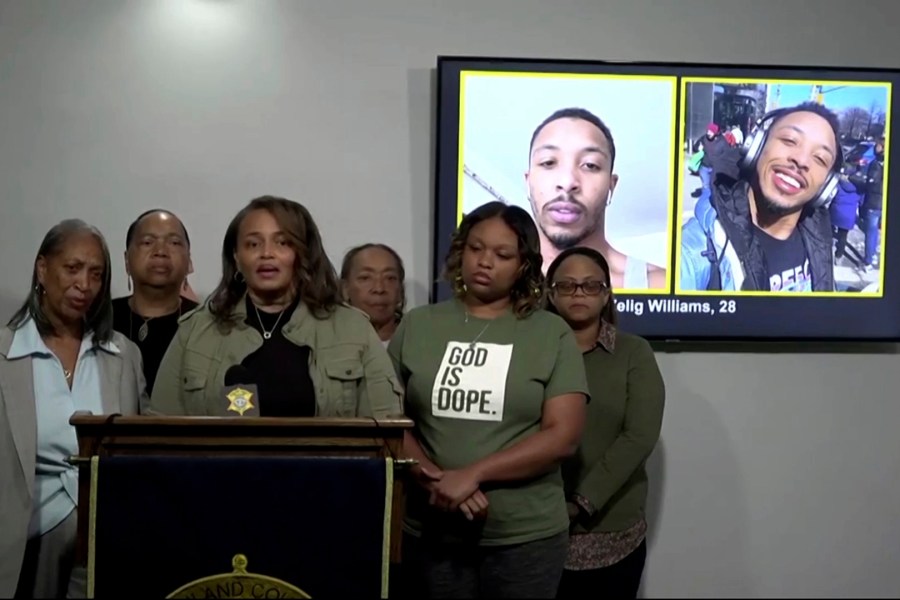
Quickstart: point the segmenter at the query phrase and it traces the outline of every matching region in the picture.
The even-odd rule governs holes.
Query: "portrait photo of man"
[[[615,172],[616,147],[610,128],[597,116],[584,108],[564,108],[547,117],[534,131],[529,152],[529,168],[525,174],[531,211],[538,227],[546,268],[559,253],[574,246],[587,246],[600,252],[607,260],[614,289],[666,288],[666,268],[616,250],[606,237],[606,210],[612,204],[619,177]]]
[[[674,186],[675,120],[675,79],[671,77],[512,73],[474,73],[465,75],[461,129],[462,156],[459,198],[461,215],[486,202],[498,200],[523,207],[532,214],[540,235],[544,271],[559,253],[574,246],[588,246],[600,252],[608,260],[613,290],[627,293],[664,294],[670,290],[668,266],[671,260]]]

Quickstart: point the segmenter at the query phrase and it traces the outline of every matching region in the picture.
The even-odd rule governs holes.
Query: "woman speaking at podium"
[[[520,208],[496,202],[479,207],[464,218],[451,244],[444,272],[456,292],[454,299],[410,311],[396,331],[388,349],[407,390],[407,410],[417,427],[405,442],[405,451],[421,465],[414,471],[422,486],[410,491],[405,529],[411,535],[404,572],[410,579],[406,586],[414,597],[475,598],[548,598],[556,594],[566,558],[569,524],[559,463],[577,449],[583,425],[588,390],[583,362],[572,331],[561,318],[541,309],[544,278],[537,229],[530,215]]]
[[[234,217],[227,229],[222,248],[223,273],[219,285],[205,304],[181,317],[179,328],[161,363],[150,405],[150,414],[199,416],[382,417],[402,414],[402,390],[386,352],[364,314],[340,303],[337,275],[324,250],[318,228],[306,208],[288,199],[266,196],[253,200]],[[224,392],[227,384],[255,385],[258,395],[238,404]],[[243,380],[225,381],[237,368]]]
[[[46,234],[34,263],[31,289],[27,299],[0,335],[0,486],[0,598],[63,598],[68,590],[76,595],[83,594],[87,579],[72,576],[77,525],[78,469],[66,461],[78,452],[76,433],[69,420],[74,412],[135,415],[146,394],[139,348],[113,329],[109,249],[99,231],[79,220],[62,221]]]

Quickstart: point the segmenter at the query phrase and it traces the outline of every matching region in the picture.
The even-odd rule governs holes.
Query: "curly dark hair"
[[[465,215],[453,236],[444,266],[443,277],[451,285],[456,297],[462,299],[467,293],[462,280],[462,256],[472,228],[479,223],[494,218],[500,218],[516,234],[521,265],[517,278],[509,294],[516,318],[524,318],[542,307],[544,296],[544,276],[542,270],[543,258],[541,254],[538,230],[530,214],[522,208],[496,201],[479,206],[473,211]]]
[[[556,271],[566,259],[572,256],[584,256],[596,263],[602,270],[604,274],[604,279],[610,294],[605,307],[601,312],[600,318],[611,325],[616,325],[618,320],[611,283],[609,266],[604,256],[595,249],[583,246],[576,246],[565,250],[557,256],[548,268],[546,279],[548,286],[552,286]],[[547,310],[555,314],[560,314],[554,303],[547,301],[546,306]]]
[[[285,232],[296,254],[294,266],[294,280],[297,284],[299,297],[315,318],[326,319],[340,303],[339,287],[335,270],[324,249],[319,231],[309,211],[299,203],[283,198],[271,196],[263,196],[253,200],[233,218],[226,231],[222,248],[222,277],[209,302],[209,309],[217,322],[227,328],[233,325],[233,310],[247,291],[246,281],[236,278],[238,271],[234,256],[237,246],[239,227],[248,214],[256,210],[265,210],[271,213]]]

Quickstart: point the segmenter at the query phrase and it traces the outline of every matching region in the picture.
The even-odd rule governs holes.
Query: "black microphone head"
[[[229,386],[242,384],[246,385],[255,384],[256,382],[255,378],[250,370],[244,366],[239,364],[232,366],[226,371],[224,385]]]

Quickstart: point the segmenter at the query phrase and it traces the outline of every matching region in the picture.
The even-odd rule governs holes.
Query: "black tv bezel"
[[[604,66],[673,69],[679,68],[742,71],[775,70],[785,72],[844,72],[856,74],[890,74],[892,79],[900,79],[900,67],[853,67],[849,66],[713,63],[678,61],[649,61],[572,59],[521,57],[438,55],[436,64],[435,131],[433,142],[433,196],[434,220],[432,224],[432,266],[434,274],[429,292],[429,302],[435,302],[443,285],[440,275],[443,269],[444,254],[450,242],[443,243],[439,236],[442,221],[441,208],[438,202],[441,184],[441,168],[442,124],[448,111],[443,100],[447,65],[458,64],[457,72],[470,68],[488,70],[496,66],[525,68],[540,65],[549,72],[548,65],[559,66],[563,72],[566,67]],[[884,345],[900,343],[900,329],[895,334],[883,337],[783,336],[696,336],[684,335],[677,337],[658,335],[643,335],[647,339],[671,351],[673,345],[691,345],[695,349],[711,349],[724,350],[728,344],[750,345],[757,347],[764,345],[791,345],[801,343],[834,345],[847,344],[873,349]],[[900,164],[895,160],[889,164],[889,181],[900,179]],[[890,126],[900,118],[893,109],[896,104],[893,92],[891,97]],[[676,103],[681,104],[681,87],[677,86]],[[681,135],[681,123],[676,121],[676,136]],[[455,113],[458,118],[460,106],[457,101]],[[886,295],[873,300],[883,301]],[[676,183],[679,175],[676,168]],[[679,297],[674,292],[670,297]],[[676,239],[673,235],[673,247]]]

